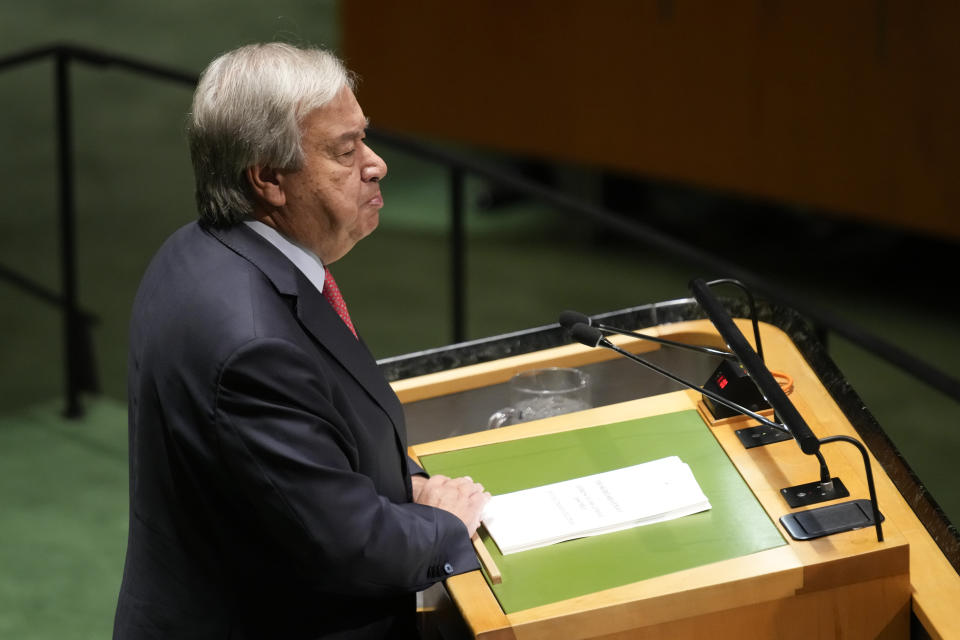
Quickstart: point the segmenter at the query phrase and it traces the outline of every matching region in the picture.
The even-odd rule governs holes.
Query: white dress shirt
[[[325,268],[318,256],[312,252],[292,242],[273,228],[259,221],[243,221],[246,225],[269,242],[279,250],[302,272],[322,295],[325,279]]]

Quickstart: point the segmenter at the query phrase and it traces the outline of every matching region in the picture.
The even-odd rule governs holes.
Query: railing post
[[[73,192],[74,188],[69,66],[69,53],[61,48],[55,52],[55,84],[59,201],[61,285],[64,305],[63,314],[63,332],[65,355],[65,382],[66,404],[64,415],[69,418],[79,418],[84,414],[80,398],[81,382],[81,319],[77,304],[76,247]]]
[[[451,254],[451,283],[452,325],[453,343],[465,342],[466,336],[466,240],[464,202],[464,170],[458,166],[452,166],[450,176],[451,212],[450,238]]]

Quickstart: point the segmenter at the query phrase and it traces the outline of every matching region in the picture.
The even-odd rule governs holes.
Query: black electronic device
[[[859,499],[851,501],[784,515],[779,519],[792,538],[799,540],[809,540],[837,533],[878,525],[886,518],[876,510],[870,500]],[[874,513],[880,520],[875,520]]]
[[[752,411],[759,412],[770,408],[770,404],[766,400],[741,363],[724,359],[703,386],[707,389],[731,401]],[[703,402],[715,419],[722,419],[741,414],[727,406],[717,403],[709,395],[703,395]]]
[[[792,434],[788,431],[781,429],[776,429],[763,425],[741,429],[734,432],[746,450],[747,449],[785,441],[793,440]]]
[[[833,477],[828,482],[816,481],[781,489],[781,494],[792,509],[846,497],[850,496],[849,492],[841,480],[837,477]]]

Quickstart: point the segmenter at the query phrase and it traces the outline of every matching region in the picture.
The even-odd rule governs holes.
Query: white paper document
[[[485,508],[482,519],[484,525],[504,555],[565,541],[673,519],[711,509],[710,503],[700,488],[690,468],[675,455],[641,464],[525,490],[494,496]]]

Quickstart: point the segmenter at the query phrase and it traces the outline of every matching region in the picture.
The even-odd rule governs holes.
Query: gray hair
[[[187,131],[196,184],[196,199],[200,219],[213,226],[228,226],[249,218],[254,211],[245,171],[251,166],[262,165],[281,170],[297,171],[304,162],[300,126],[307,114],[331,101],[345,87],[354,88],[354,79],[338,58],[329,52],[321,49],[302,49],[281,42],[245,46],[218,57],[204,71],[195,92]]]

